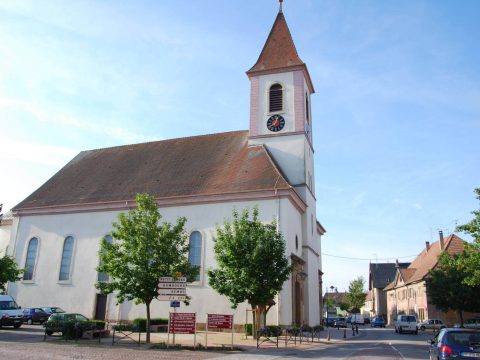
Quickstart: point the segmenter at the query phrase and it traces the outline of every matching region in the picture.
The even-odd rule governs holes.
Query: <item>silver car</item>
[[[419,329],[423,331],[424,331],[427,329],[437,330],[442,329],[446,327],[445,323],[442,320],[438,319],[430,319],[419,323],[418,326]]]

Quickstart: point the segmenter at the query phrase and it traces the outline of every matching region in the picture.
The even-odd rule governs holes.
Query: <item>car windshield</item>
[[[62,308],[56,307],[52,307],[51,309],[53,313],[65,313],[65,312]]]
[[[480,345],[480,332],[473,332],[465,331],[463,332],[449,332],[447,335],[446,340],[448,344],[455,345],[461,345],[465,346]]]
[[[337,318],[337,321],[345,321],[345,318]]]
[[[19,308],[15,301],[0,301],[0,310],[14,310]]]
[[[416,318],[413,316],[402,316],[401,321],[408,322],[416,322]]]

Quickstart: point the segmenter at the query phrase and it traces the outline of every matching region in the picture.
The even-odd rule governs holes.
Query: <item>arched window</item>
[[[27,254],[25,262],[25,271],[23,276],[23,280],[33,280],[33,274],[34,272],[37,253],[38,245],[38,239],[34,237],[34,238],[30,239],[27,250]]]
[[[60,281],[66,281],[70,280],[71,267],[72,261],[74,241],[73,236],[69,236],[65,238],[63,247],[59,278]]]
[[[310,115],[309,102],[308,93],[306,93],[305,96],[306,115],[306,119],[307,123],[310,123]]]
[[[296,234],[295,241],[295,245],[297,251],[298,249],[298,237]]]
[[[194,231],[190,234],[189,243],[189,262],[192,266],[196,266],[201,269],[201,264],[202,242],[202,237],[200,232],[198,231]],[[196,276],[196,281],[200,281],[200,274]]]
[[[107,273],[103,272],[98,272],[97,278],[98,282],[108,282],[109,280],[109,276]],[[111,235],[107,235],[104,237],[107,243],[111,244],[113,243],[113,239]],[[103,265],[102,264],[100,260],[99,266]]]
[[[282,111],[283,109],[283,89],[281,85],[277,83],[271,86],[269,92],[269,112],[273,112]]]

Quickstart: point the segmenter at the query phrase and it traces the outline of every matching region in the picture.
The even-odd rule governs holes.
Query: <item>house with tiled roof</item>
[[[396,273],[394,279],[384,289],[387,298],[388,322],[391,325],[398,314],[412,314],[416,315],[419,321],[431,319],[442,319],[445,323],[453,325],[454,323],[459,322],[458,313],[451,311],[446,313],[441,311],[429,302],[426,280],[430,270],[434,270],[438,263],[438,258],[442,252],[446,252],[450,254],[456,254],[463,251],[465,242],[461,238],[454,234],[450,235],[444,239],[443,231],[440,231],[438,241],[431,244],[427,241],[423,250],[408,267],[404,268],[397,263]]]
[[[49,180],[14,208],[9,251],[26,270],[21,281],[9,284],[8,291],[23,306],[53,305],[97,319],[126,320],[145,316],[145,307],[129,301],[118,305],[114,294],[102,296],[94,287],[101,275],[96,272],[101,239],[109,234],[118,214],[135,207],[135,194],[145,191],[155,196],[163,221],[173,222],[180,216],[186,216],[190,245],[190,262],[200,268],[200,274],[196,282],[188,285],[187,293],[192,299],[189,305],[182,305],[182,312],[196,312],[200,323],[208,313],[233,314],[237,325],[245,323],[248,304],[241,304],[234,311],[226,297],[219,295],[209,286],[206,270],[216,266],[213,249],[216,226],[232,216],[232,211],[258,206],[262,222],[276,220],[286,242],[286,256],[296,265],[293,273],[277,297],[267,319],[268,324],[289,325],[293,323],[316,325],[321,321],[321,236],[326,232],[316,217],[316,205],[311,100],[314,89],[306,64],[299,57],[281,7],[257,62],[247,72],[250,86],[250,118],[245,120],[246,130],[82,151]],[[152,317],[167,317],[170,310],[169,301],[155,301],[151,306]]]
[[[384,289],[388,284],[394,280],[398,268],[407,268],[411,263],[371,263],[369,266],[369,280],[370,308],[369,306],[370,317],[381,316],[386,319],[387,317],[387,301]]]

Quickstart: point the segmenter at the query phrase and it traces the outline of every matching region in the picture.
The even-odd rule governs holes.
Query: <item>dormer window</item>
[[[269,92],[269,112],[278,112],[283,110],[283,89],[281,85],[277,83],[271,86]]]

